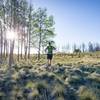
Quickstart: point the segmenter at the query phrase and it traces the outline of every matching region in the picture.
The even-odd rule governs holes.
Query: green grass
[[[18,62],[15,57],[15,64],[11,67],[10,72],[10,76],[9,78],[7,72],[8,74],[9,69],[7,65],[8,64],[1,64],[0,66],[0,100],[2,100],[1,98],[3,98],[6,100],[10,100],[10,95],[12,95],[12,98],[17,100],[17,98],[20,98],[20,100],[49,100],[47,99],[52,100],[53,97],[54,99],[55,100],[68,100],[72,100],[71,96],[75,97],[76,99],[77,100],[99,100],[100,98],[100,94],[99,90],[100,84],[99,86],[100,81],[100,77],[99,79],[100,73],[100,60],[99,55],[100,57],[100,52],[96,52],[94,53],[81,53],[80,56],[75,54],[54,54],[53,62],[52,63],[51,70],[46,69],[44,66],[45,63],[46,65],[46,55],[41,55],[42,58],[38,61],[37,62],[36,55],[31,55],[31,59],[26,61],[23,59]],[[10,90],[11,88],[11,91],[9,91],[9,95],[6,93],[7,89]],[[4,98],[5,95],[7,97]],[[83,85],[84,83],[84,87]],[[3,90],[2,88],[3,86]]]

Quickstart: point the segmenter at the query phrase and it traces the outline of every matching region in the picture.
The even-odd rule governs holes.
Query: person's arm
[[[53,50],[56,50],[55,46],[54,48],[53,46]]]
[[[45,53],[47,50],[47,46],[45,49]]]

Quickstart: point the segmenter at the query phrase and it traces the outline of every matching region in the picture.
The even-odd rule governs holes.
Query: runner
[[[51,64],[53,56],[53,50],[56,50],[56,48],[50,44],[52,43],[50,41],[46,49],[44,50],[48,53],[47,54],[48,66],[51,66]]]

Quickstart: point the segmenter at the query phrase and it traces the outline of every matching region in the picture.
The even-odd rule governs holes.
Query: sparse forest
[[[55,23],[54,18],[53,16],[48,14],[48,10],[45,8],[41,8],[41,7],[36,9],[32,4],[27,1],[29,0],[0,0],[0,100],[100,100],[100,45],[99,43],[95,43],[91,41],[88,44],[82,43],[78,46],[76,42],[72,45],[69,44],[71,43],[66,43],[60,48],[55,46],[56,45],[54,39],[52,39],[56,36],[55,27]],[[51,66],[47,67],[47,61],[45,49],[48,45],[49,41],[56,47],[56,51],[54,53],[54,58],[53,58]]]
[[[45,45],[46,47],[47,42],[54,36],[55,36],[54,29],[54,23],[53,16],[49,16],[47,13],[47,10],[42,8],[34,9],[32,5],[30,4],[25,0],[1,0],[0,3],[0,62],[2,62],[3,58],[5,59],[9,57],[9,65],[10,67],[13,62],[14,50],[15,49],[17,50],[16,55],[17,53],[17,60],[19,61],[20,58],[23,59],[21,58],[28,59],[26,58],[30,59],[30,56],[31,48],[35,48],[38,53],[38,61],[40,58],[40,54],[42,50],[43,52]]]

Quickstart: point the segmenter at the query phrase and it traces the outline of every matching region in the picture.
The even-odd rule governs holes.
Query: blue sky
[[[100,0],[31,0],[31,2],[34,6],[36,8],[40,7],[45,8],[47,8],[48,11],[47,11],[49,15],[53,15],[54,16],[55,24],[55,31],[57,35],[56,36],[54,39],[56,43],[57,46],[62,46],[68,43],[71,44],[75,43],[78,44],[83,43],[81,42],[88,43],[90,41],[95,42],[99,42],[100,34]]]

